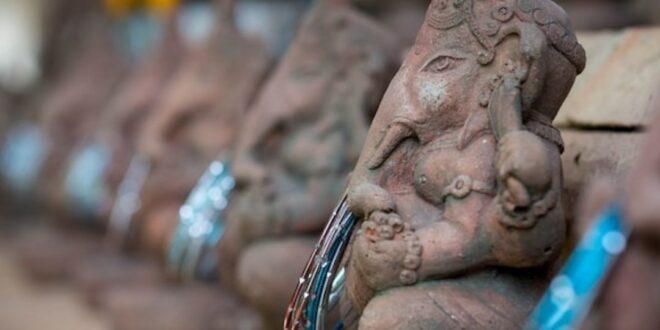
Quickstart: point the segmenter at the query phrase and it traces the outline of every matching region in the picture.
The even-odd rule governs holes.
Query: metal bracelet
[[[107,147],[99,143],[95,143],[86,146],[79,150],[72,158],[65,181],[65,189],[69,205],[75,214],[94,220],[100,215],[100,211],[107,194],[104,177],[105,172],[111,161],[111,155]]]
[[[120,184],[108,224],[108,233],[111,239],[116,241],[122,247],[126,245],[132,224],[134,216],[141,207],[140,195],[147,178],[151,170],[151,163],[145,158],[138,154],[132,158],[124,178]]]
[[[214,161],[193,190],[179,212],[179,223],[171,242],[166,256],[168,272],[175,277],[186,281],[200,276],[200,268],[205,256],[219,241],[224,231],[224,226],[222,216],[223,211],[227,208],[230,194],[236,184],[227,163],[219,161]],[[206,270],[214,266],[205,265]]]

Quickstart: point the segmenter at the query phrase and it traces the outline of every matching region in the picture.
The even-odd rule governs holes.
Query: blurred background
[[[229,303],[209,309],[212,299],[206,296],[216,280],[201,260],[191,282],[162,265],[169,250],[169,237],[191,192],[218,159],[231,150],[232,136],[263,83],[286,53],[307,11],[315,4],[310,0],[0,0],[0,329],[233,329],[208,316],[221,307],[234,312]],[[654,25],[660,24],[660,2],[656,0],[563,0],[557,2],[565,8],[596,66],[583,76],[556,122],[568,140],[565,158],[567,209],[573,210],[587,172],[613,176],[624,175],[635,158],[634,152],[649,116],[634,109],[622,116],[620,108],[643,108],[652,93],[652,77],[660,68],[659,34]],[[352,7],[387,28],[405,46],[411,46],[429,0],[353,0]],[[639,88],[624,90],[613,85],[601,86],[601,94],[616,93],[615,102],[605,105],[588,89],[607,79],[634,81]],[[121,287],[129,280],[152,289],[138,298],[120,290],[99,290],[114,285]],[[601,58],[622,47],[631,52],[622,62],[623,70]],[[635,30],[647,43],[621,46]],[[647,75],[634,75],[635,65],[644,62]],[[149,317],[153,311],[166,311],[161,320]],[[144,218],[137,232],[133,218]],[[607,143],[606,152],[599,152],[598,143]],[[601,110],[588,113],[583,109],[591,106]],[[167,221],[148,221],[158,217],[169,217]],[[189,302],[187,309],[181,306],[181,301]]]

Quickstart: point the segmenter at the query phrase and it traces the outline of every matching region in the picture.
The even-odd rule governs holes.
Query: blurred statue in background
[[[176,23],[176,14],[159,17],[160,35],[156,41],[156,45],[150,49],[136,59],[135,67],[106,106],[105,116],[103,119],[105,123],[97,135],[97,139],[108,148],[112,158],[112,162],[104,173],[104,180],[108,195],[101,212],[105,218],[109,217],[116,194],[129,166],[131,158],[136,151],[136,145],[145,122],[163,95],[167,85],[174,79],[175,73],[183,61],[186,48]]]
[[[72,79],[76,75],[81,76],[83,70],[90,68],[89,56],[95,56],[90,50],[92,42],[107,42],[106,46],[114,52],[116,47],[109,35],[111,22],[101,15],[99,3],[82,0],[28,0],[26,1],[0,1],[2,21],[0,29],[0,45],[4,49],[0,65],[1,89],[13,92],[2,96],[7,96],[7,104],[3,111],[13,125],[7,134],[1,157],[3,163],[0,170],[8,185],[22,198],[32,197],[39,179],[38,174],[50,147],[58,147],[59,143],[51,143],[43,127],[37,127],[36,122],[39,117],[43,118],[43,110],[47,103],[55,102],[59,98],[63,104],[76,102],[72,84],[80,84],[80,78]],[[99,88],[104,90],[105,83],[114,84],[113,77],[108,76],[108,81],[100,82]],[[74,111],[65,106],[60,106],[59,112]],[[100,58],[97,63],[109,63]],[[83,89],[80,94],[85,94],[88,89]],[[116,67],[116,71],[122,72],[122,68]],[[95,34],[91,39],[89,33]],[[42,193],[44,187],[39,187]]]
[[[98,127],[100,117],[105,104],[116,90],[128,67],[127,59],[120,46],[113,38],[112,24],[98,7],[93,13],[88,15],[84,27],[88,34],[82,42],[84,45],[77,56],[71,58],[66,71],[43,100],[40,112],[41,126],[52,147],[41,170],[42,183],[40,189],[50,207],[61,211],[64,205],[62,185],[71,153],[82,144],[90,140]]]
[[[245,36],[235,28],[233,17],[235,1],[231,0],[217,1],[216,25],[207,42],[191,51],[155,106],[154,111],[147,120],[140,136],[139,152],[148,156],[154,167],[145,185],[138,229],[141,243],[159,257],[163,257],[168,244],[174,233],[179,217],[179,209],[203,172],[210,163],[228,150],[235,140],[238,130],[251,101],[271,67],[272,59],[261,43]]]
[[[166,242],[171,237],[180,205],[196,181],[202,169],[230,143],[236,124],[269,67],[270,59],[258,44],[243,37],[232,27],[230,1],[218,1],[220,8],[215,12],[211,4],[188,4],[157,15],[149,7],[150,22],[163,25],[156,46],[137,58],[134,69],[104,107],[103,125],[87,147],[95,145],[110,152],[111,162],[106,172],[104,186],[111,198],[119,191],[119,205],[123,205],[122,185],[135,179],[125,175],[128,168],[136,163],[130,159],[137,152],[153,171],[145,170],[146,188],[134,190],[143,197],[140,212],[134,216],[129,211],[129,225],[124,232],[112,232],[121,244],[130,243],[131,247],[147,247],[162,260]],[[202,286],[175,286],[164,280],[158,262],[150,262],[139,255],[119,255],[115,249],[97,249],[91,254],[75,258],[74,283],[80,287],[88,301],[109,315],[115,325],[123,329],[160,329],[167,327],[186,329],[206,329],[218,318],[231,329],[250,323],[249,309],[242,308],[236,300],[221,291]],[[109,207],[113,201],[109,199],[102,204],[100,219],[113,215]],[[115,229],[114,217],[110,217],[110,229]]]
[[[344,324],[347,328],[374,329],[449,328],[516,329],[523,324],[547,282],[547,265],[560,254],[566,234],[566,225],[560,203],[562,172],[560,160],[563,144],[559,131],[552,126],[552,121],[585,63],[585,54],[572,31],[565,12],[551,0],[433,0],[416,42],[390,86],[375,117],[357,166],[350,179],[347,198],[350,209],[361,221],[361,228],[352,239],[341,306]]]
[[[118,195],[109,220],[110,234],[120,245],[147,252],[159,262],[163,261],[177,225],[179,209],[206,167],[232,144],[244,113],[271,66],[271,58],[260,43],[246,37],[233,26],[233,0],[219,0],[212,4],[184,4],[169,23],[167,37],[154,53],[146,58],[142,67],[111,104],[117,111],[110,114],[109,138],[115,150],[115,165],[107,176],[109,184]],[[170,322],[149,322],[163,315],[176,315],[177,322],[167,325],[189,329],[207,329],[211,320],[220,319],[228,330],[249,324],[250,312],[224,291],[196,286],[171,287],[164,285],[163,279],[143,275],[151,270],[114,257],[95,260],[80,271],[78,277],[87,289],[87,294],[126,329],[159,329]],[[134,203],[134,209],[126,208],[125,200]],[[131,308],[123,307],[131,300]]]
[[[114,38],[112,21],[104,14],[98,2],[80,1],[52,1],[48,17],[44,53],[44,84],[19,109],[24,120],[35,116],[38,128],[22,122],[16,128],[27,127],[19,136],[19,152],[5,161],[13,163],[18,178],[22,177],[32,179],[24,181],[26,192],[34,192],[39,199],[26,199],[30,204],[30,210],[42,210],[38,202],[46,201],[52,219],[61,220],[69,218],[65,196],[64,186],[70,158],[76,148],[90,140],[98,126],[103,106],[109,99],[125,75],[128,63],[121,47]],[[50,225],[22,233],[19,240],[20,258],[30,275],[40,279],[57,279],[70,274],[71,269],[85,253],[92,253],[93,240],[77,239],[82,236],[68,231],[53,230]]]
[[[219,247],[219,265],[221,281],[233,288],[261,313],[266,323],[279,327],[296,280],[323,226],[345,186],[345,179],[357,158],[376,106],[393,71],[398,54],[398,43],[374,22],[355,12],[346,4],[322,1],[311,10],[284,58],[258,97],[241,129],[231,165],[237,183],[226,217],[226,230]]]

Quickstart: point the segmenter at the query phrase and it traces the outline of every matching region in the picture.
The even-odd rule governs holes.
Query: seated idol
[[[389,88],[374,119],[357,166],[350,179],[347,198],[350,209],[362,222],[349,247],[346,280],[340,303],[345,328],[379,329],[518,329],[523,325],[547,283],[547,266],[560,254],[566,235],[566,225],[560,202],[562,171],[560,159],[563,144],[559,131],[551,124],[577,76],[585,67],[585,53],[572,31],[565,12],[551,0],[433,0],[415,44]]]
[[[89,33],[81,42],[83,46],[68,59],[65,70],[58,77],[43,100],[39,101],[39,124],[43,132],[47,137],[50,148],[44,163],[40,170],[40,180],[39,197],[43,197],[49,206],[58,211],[64,211],[65,201],[63,191],[63,185],[72,152],[83,143],[90,139],[100,124],[99,120],[106,104],[124,77],[128,67],[127,59],[120,46],[113,38],[112,24],[109,19],[102,14],[99,9],[89,14],[89,22],[83,26]]]
[[[152,45],[141,52],[139,58],[134,67],[106,106],[103,119],[105,124],[98,132],[97,138],[110,149],[112,161],[104,173],[104,182],[109,193],[102,212],[105,218],[110,217],[115,196],[127,172],[132,155],[135,151],[139,136],[145,122],[164,93],[166,87],[174,78],[175,73],[182,64],[186,49],[176,24],[176,18],[179,12],[173,12],[166,16],[160,17],[155,24],[162,32],[162,36],[152,41],[149,37],[145,43]]]
[[[139,232],[140,245],[159,257],[163,257],[178,224],[180,208],[204,171],[218,156],[226,153],[233,144],[246,111],[270,69],[273,61],[266,48],[258,41],[246,36],[236,28],[233,19],[235,0],[220,0],[215,3],[217,17],[215,27],[206,41],[190,51],[146,121],[141,133],[138,152],[146,155],[152,163],[152,170],[146,182],[143,192],[143,207],[139,214],[140,220],[136,227]]]
[[[345,187],[345,178],[356,161],[376,105],[393,73],[399,52],[398,43],[376,23],[352,10],[348,5],[330,1],[322,1],[311,10],[284,58],[259,95],[241,130],[231,165],[237,183],[226,214],[225,234],[220,242],[218,264],[221,282],[238,291],[239,295],[258,310],[267,324],[276,328],[281,326],[286,306],[301,270],[338,198]]]

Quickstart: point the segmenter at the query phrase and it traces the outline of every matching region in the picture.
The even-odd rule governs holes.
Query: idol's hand
[[[506,135],[499,141],[496,165],[500,190],[500,200],[505,212],[511,214],[523,212],[529,209],[536,200],[542,199],[552,186],[552,175],[557,171],[553,171],[549,149],[539,137],[529,131],[516,131]]]
[[[389,192],[379,186],[370,183],[362,182],[349,187],[347,200],[351,211],[357,216],[360,217],[365,218],[376,212],[383,212],[387,213],[396,211],[396,206]]]

